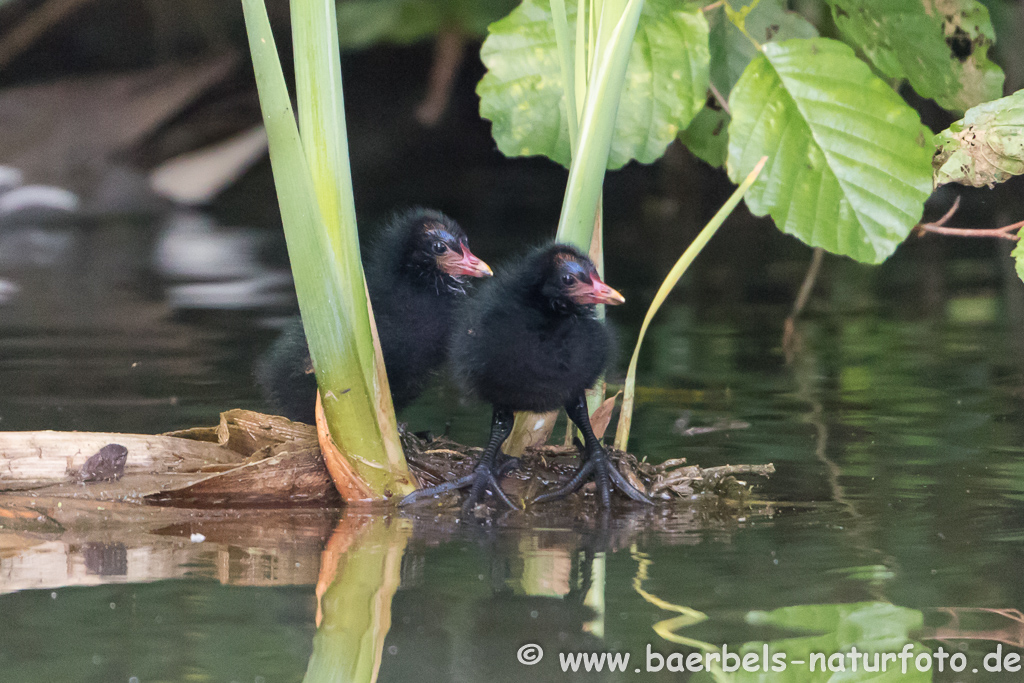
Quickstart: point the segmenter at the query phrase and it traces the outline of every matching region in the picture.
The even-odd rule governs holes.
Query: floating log
[[[0,432],[0,592],[113,582],[146,581],[186,576],[208,576],[224,583],[251,585],[313,584],[317,581],[318,555],[340,514],[356,525],[379,518],[381,512],[339,508],[341,500],[325,468],[315,427],[249,411],[223,412],[219,425],[154,436],[107,433]],[[749,505],[749,487],[736,476],[772,474],[772,465],[701,468],[678,459],[653,466],[626,453],[611,451],[623,474],[657,498],[677,501],[670,515],[649,516],[649,510],[623,509],[621,528],[604,532],[613,546],[622,547],[639,528],[703,528],[709,524],[731,529],[751,516],[770,516],[773,505]],[[526,449],[520,466],[502,483],[511,498],[525,504],[545,486],[563,483],[578,467],[576,447],[537,446]],[[401,439],[411,470],[423,485],[433,485],[469,473],[481,451],[442,438],[427,442],[405,432]],[[396,513],[414,520],[424,540],[458,532],[458,494]],[[568,518],[603,529],[591,499],[579,494],[525,513],[543,526],[556,527]],[[83,482],[77,474],[87,458],[112,442],[129,450],[121,480]]]

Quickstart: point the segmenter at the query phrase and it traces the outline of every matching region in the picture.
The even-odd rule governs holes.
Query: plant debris
[[[241,409],[223,412],[219,426],[184,430],[158,436],[43,432],[0,432],[0,491],[31,490],[33,496],[130,502],[189,508],[223,508],[340,505],[342,501],[326,469],[314,426]],[[666,500],[713,496],[730,500],[743,500],[752,488],[739,475],[769,476],[775,471],[773,465],[735,465],[707,468],[687,464],[683,457],[655,465],[637,459],[634,455],[608,448],[612,459],[629,482],[657,499]],[[428,440],[404,430],[400,436],[409,466],[422,488],[462,477],[470,472],[483,449],[456,443],[446,438]],[[574,446],[543,446],[527,447],[518,467],[502,481],[507,494],[525,506],[544,488],[562,484],[570,478],[578,465],[579,450]],[[439,500],[439,505],[457,504],[459,497],[454,493]],[[86,462],[83,454],[98,449],[98,453]],[[580,490],[584,494],[594,489],[589,485]]]

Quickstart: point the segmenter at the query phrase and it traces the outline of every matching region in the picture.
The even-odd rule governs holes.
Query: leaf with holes
[[[964,117],[936,136],[934,140],[938,149],[933,160],[935,187],[954,182],[975,187],[992,186],[1024,173],[1024,89],[1010,96],[982,104],[967,111]]]
[[[931,134],[913,110],[841,42],[820,38],[809,40],[798,39],[764,45],[762,56],[750,63],[732,91],[729,102],[733,119],[729,129],[728,173],[734,183],[743,178],[764,154],[769,156],[768,167],[746,197],[747,205],[755,215],[770,214],[779,228],[809,244],[868,263],[879,263],[889,256],[919,220],[930,191]]]
[[[987,54],[996,37],[986,7],[976,0],[829,0],[835,22],[844,38],[862,51],[884,75],[894,78],[905,78],[921,96],[933,99],[944,108],[959,112],[1002,95],[1004,75],[1001,69],[989,60]]]
[[[626,74],[624,92],[619,104],[608,168],[619,168],[633,158],[647,164],[659,158],[681,129],[685,128],[704,105],[708,80],[708,26],[700,9],[668,0],[647,0],[641,15]],[[482,116],[493,122],[492,132],[500,150],[508,156],[544,155],[567,167],[571,158],[561,73],[551,12],[545,0],[526,0],[509,15],[491,26],[480,55],[488,70],[478,85]],[[575,36],[576,2],[565,4],[571,35]]]

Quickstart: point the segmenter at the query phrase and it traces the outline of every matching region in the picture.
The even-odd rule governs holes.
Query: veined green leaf
[[[935,187],[954,182],[975,187],[992,186],[1024,173],[1024,89],[1010,96],[982,104],[967,111],[964,117],[936,136],[934,141],[938,149],[933,160]]]
[[[735,24],[727,18],[723,7],[708,14],[711,63],[710,74],[711,81],[726,97],[751,61],[760,54],[751,39],[761,45],[771,42],[779,42],[794,38],[813,38],[818,36],[818,30],[800,14],[786,10],[784,0],[760,0],[745,17],[744,26],[750,38],[743,34]],[[751,4],[751,0],[725,0],[726,4],[735,9]]]
[[[749,62],[760,54],[753,41],[761,44],[797,38],[812,38],[818,35],[814,26],[797,13],[786,10],[782,0],[761,0],[745,15],[744,24],[747,36],[726,16],[724,6],[707,14],[710,28],[710,82],[725,99]],[[723,167],[727,155],[729,114],[709,97],[706,105],[678,138],[699,158],[714,167]],[[742,0],[726,0],[726,4],[734,9],[741,7]]]
[[[921,123],[917,114],[842,43],[821,38],[765,44],[762,57],[752,61],[731,93],[729,102],[733,118],[729,131],[728,175],[736,183],[764,156],[771,158],[767,169],[745,198],[748,206],[755,215],[770,214],[779,228],[813,246],[869,263],[879,263],[889,256],[918,222],[930,190],[931,133]]]
[[[729,114],[719,106],[713,106],[709,103],[700,111],[687,128],[679,136],[680,141],[696,156],[711,166],[720,168],[725,165],[728,149],[728,128],[731,118]]]
[[[1003,95],[1003,71],[988,59],[987,52],[996,39],[987,8],[976,0],[828,0],[837,26],[845,38],[861,50],[884,75],[894,78],[905,78],[921,96],[934,99],[943,108],[960,111]]]
[[[637,29],[626,73],[625,91],[620,102],[608,168],[619,168],[633,158],[648,164],[660,157],[681,128],[685,128],[704,104],[708,74],[707,22],[698,8],[667,0],[647,0]],[[481,115],[493,122],[493,134],[502,152],[509,156],[545,155],[568,167],[570,160],[570,146],[561,72],[551,12],[547,0],[525,0],[514,12],[492,25],[480,55],[489,70],[476,89],[481,98]],[[578,3],[566,3],[569,27],[575,28]]]

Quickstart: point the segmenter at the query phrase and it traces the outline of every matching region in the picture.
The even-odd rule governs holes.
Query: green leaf
[[[750,61],[760,54],[751,39],[759,43],[776,42],[793,38],[812,38],[818,35],[816,28],[799,14],[785,10],[782,0],[760,0],[746,16],[744,23],[749,38],[727,17],[724,7],[708,13],[710,32],[710,83],[726,98]],[[730,115],[709,97],[708,103],[678,137],[698,158],[715,167],[723,167],[727,153]],[[735,10],[742,7],[741,0],[733,0],[727,4]]]
[[[668,0],[647,0],[640,19],[627,70],[624,94],[620,103],[608,168],[619,168],[633,158],[648,164],[661,156],[667,146],[704,105],[708,79],[708,26],[700,9]],[[501,151],[508,156],[544,155],[567,167],[571,158],[561,72],[551,12],[546,0],[526,0],[509,15],[492,26],[480,54],[488,70],[476,89],[481,98],[481,115],[493,122],[493,134]],[[566,7],[571,33],[575,37],[576,3],[570,2]]]
[[[1018,242],[1011,255],[1015,258],[1016,264],[1016,271],[1021,280],[1024,281],[1024,227],[1018,233]]]
[[[779,228],[809,244],[868,263],[879,263],[889,256],[919,220],[931,188],[930,176],[931,134],[921,123],[917,114],[841,42],[820,38],[765,44],[763,56],[751,62],[729,97],[733,120],[729,128],[728,173],[734,183],[747,174],[762,155],[769,155],[769,166],[745,198],[749,209],[756,215],[770,214]]]
[[[1024,89],[1010,96],[982,104],[967,111],[963,119],[954,123],[946,130],[936,135],[934,139],[937,149],[933,162],[935,188],[953,182],[976,187],[992,186],[1024,173]]]
[[[861,50],[884,75],[894,78],[906,78],[915,91],[924,97],[933,99],[944,108],[959,112],[1002,95],[1004,76],[1002,70],[988,59],[987,53],[996,39],[987,8],[975,0],[829,0],[837,26],[845,38]]]
[[[349,49],[359,49],[381,42],[408,44],[429,38],[443,30],[452,30],[471,35],[483,35],[490,23],[506,15],[516,5],[515,0],[346,0],[337,4],[340,46]]]
[[[354,455],[352,466],[379,499],[414,490],[399,443],[392,408],[379,412],[379,389],[375,377],[375,354],[356,236],[351,194],[337,46],[331,34],[323,32],[324,25],[333,29],[333,4],[322,0],[297,0],[295,18],[299,99],[306,112],[300,137],[263,0],[242,0],[259,97],[268,138],[271,162],[297,295],[320,387],[325,390],[323,402],[334,441],[344,453]],[[319,151],[308,160],[303,147],[304,140]],[[333,183],[329,196],[317,194]]]
[[[644,6],[644,0],[628,0],[617,15],[609,14],[602,19],[606,27],[594,53],[594,62],[579,119],[579,137],[570,167],[556,234],[556,240],[574,245],[586,253],[590,254],[595,232],[595,222],[602,195],[603,183],[615,131],[616,114],[623,99],[628,64],[641,13]],[[599,271],[603,266],[603,255],[595,259]]]
[[[719,168],[725,164],[728,148],[728,128],[731,118],[720,106],[712,106],[709,99],[709,104],[702,109],[691,123],[689,127],[680,134],[679,139],[693,154],[710,165]]]
[[[813,38],[818,36],[818,30],[799,14],[785,9],[785,3],[780,0],[761,0],[745,17],[744,26],[749,38],[727,17],[723,8],[709,14],[711,67],[710,75],[711,81],[726,97],[747,66],[759,53],[753,41],[762,45],[769,42],[779,42],[795,38]],[[735,10],[744,7],[744,0],[726,0],[728,5]]]

